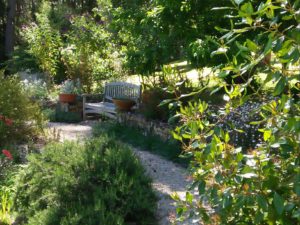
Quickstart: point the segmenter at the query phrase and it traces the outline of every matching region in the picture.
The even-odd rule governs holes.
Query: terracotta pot
[[[63,93],[59,94],[59,101],[65,103],[72,103],[76,101],[76,96],[78,95],[74,94],[68,94]]]
[[[128,99],[113,99],[113,101],[116,106],[118,110],[125,111],[130,111],[131,108],[136,104],[135,101]]]

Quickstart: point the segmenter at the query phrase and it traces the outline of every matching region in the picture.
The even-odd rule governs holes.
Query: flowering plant
[[[13,120],[0,114],[0,135],[5,138],[9,133],[11,128],[13,125]],[[5,158],[3,159],[4,158],[0,156],[0,179],[4,172],[4,168],[8,166],[13,159],[11,152],[3,148],[1,156],[2,155],[4,155]]]
[[[8,137],[13,125],[13,120],[0,114],[0,132],[1,138],[6,139]]]
[[[0,148],[5,146],[7,144],[13,144],[22,142],[26,141],[30,139],[36,135],[42,130],[43,122],[43,118],[38,104],[33,102],[30,95],[29,91],[26,90],[20,81],[18,77],[14,76],[5,77],[2,70],[0,73],[0,113],[1,117],[0,122]]]
[[[11,153],[9,153],[11,152],[5,149],[3,149],[2,152],[6,157],[7,159],[12,160],[13,160],[13,157]]]
[[[10,126],[12,126],[13,122],[12,119],[10,119],[2,115],[0,115],[0,125],[2,120],[3,123],[5,123],[5,125]]]
[[[0,179],[1,181],[4,176],[5,178],[5,169],[10,166],[13,160],[13,156],[12,156],[11,152],[5,149],[3,149],[2,152],[2,154],[0,154]],[[4,155],[4,159],[3,157]]]

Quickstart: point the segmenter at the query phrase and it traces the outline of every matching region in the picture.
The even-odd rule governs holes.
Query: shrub
[[[167,106],[161,107],[159,107],[159,105],[163,100],[168,99],[172,97],[172,95],[166,93],[160,88],[153,88],[151,89],[145,90],[142,95],[142,103],[141,111],[144,116],[149,119],[157,119],[165,121],[167,121],[170,115],[170,114],[169,110]]]
[[[169,140],[163,140],[158,136],[152,133],[146,134],[144,130],[132,127],[109,121],[105,122],[98,123],[93,126],[93,135],[97,137],[97,136],[101,136],[106,134],[112,137],[118,137],[119,140],[123,142],[153,153],[159,155],[184,167],[187,167],[191,159],[187,157],[182,158],[182,151],[181,146],[179,142],[173,139]]]
[[[5,191],[0,189],[0,224],[3,225],[11,225],[12,223],[11,208],[12,202],[8,191]]]
[[[50,121],[72,123],[77,123],[82,121],[81,113],[77,112],[70,112],[56,111],[54,120],[51,120],[54,117],[50,118],[50,120]]]
[[[39,224],[48,225],[66,224],[70,225],[81,224],[96,224],[115,225],[131,223],[140,224],[153,224],[154,213],[155,209],[155,196],[151,189],[151,180],[145,174],[144,169],[128,147],[120,144],[113,140],[106,137],[103,137],[91,140],[82,145],[72,142],[61,144],[53,144],[46,146],[41,154],[33,154],[29,156],[29,164],[20,172],[19,176],[15,201],[16,208],[19,213],[25,215],[28,219],[28,224],[33,225]]]
[[[37,134],[42,128],[43,119],[38,106],[31,101],[26,93],[23,88],[22,85],[18,79],[14,77],[6,77],[6,79],[2,73],[0,73],[0,114],[3,118],[5,124],[0,124],[0,147],[8,144],[12,144],[16,142],[23,141],[27,140]]]
[[[56,120],[56,112],[55,110],[50,108],[47,108],[42,111],[42,112],[45,118],[51,122],[55,122]]]
[[[31,99],[36,100],[46,100],[48,97],[49,92],[47,86],[46,82],[41,79],[32,81],[28,81],[26,78],[25,80],[21,82],[23,83],[25,91],[27,92]]]
[[[206,36],[205,39],[199,39],[191,43],[190,44],[187,51],[187,55],[188,59],[194,67],[199,68],[210,67],[214,65],[216,65],[216,63],[224,63],[226,62],[226,58],[221,56],[217,57],[212,57],[210,53],[218,49],[218,44],[216,38],[210,36]]]
[[[41,11],[42,13],[37,13],[37,20],[38,24],[33,23],[26,27],[23,27],[22,33],[25,40],[28,44],[28,51],[31,55],[35,57],[41,70],[45,72],[49,75],[53,77],[57,76],[61,65],[60,56],[60,49],[62,46],[62,39],[60,33],[51,26],[51,22],[48,17],[52,10],[50,4],[45,2],[42,4]]]
[[[224,54],[229,61],[224,65],[216,65],[218,75],[222,78],[229,76],[242,78],[245,82],[234,82],[229,85],[220,83],[218,88],[222,87],[226,92],[225,98],[229,101],[217,114],[217,120],[212,122],[207,115],[213,115],[207,103],[202,101],[191,102],[188,107],[181,107],[180,114],[182,124],[175,129],[174,136],[183,142],[186,151],[195,157],[191,165],[193,174],[194,182],[191,186],[191,192],[187,192],[185,200],[181,201],[179,196],[174,195],[180,206],[176,209],[181,220],[186,216],[194,215],[205,224],[281,224],[285,225],[300,224],[300,163],[299,159],[300,147],[300,113],[299,100],[292,95],[293,84],[299,82],[299,67],[300,63],[299,50],[300,37],[299,28],[299,1],[260,1],[258,6],[255,1],[245,1],[232,1],[236,10],[235,14],[227,16],[240,19],[241,23],[235,24],[233,28],[226,33],[220,41],[221,47],[213,54]],[[243,132],[238,130],[251,125],[258,125],[253,129],[258,129],[262,137],[261,144],[254,146],[232,146],[231,141],[234,136],[232,130]],[[252,84],[253,77],[243,75],[250,74],[257,74],[256,67],[268,74],[257,90]],[[260,106],[248,109],[252,122],[245,121],[245,115],[239,106],[254,105],[251,100],[259,98]],[[260,91],[271,80],[274,85],[273,98],[266,98]],[[244,127],[240,127],[232,121],[231,113],[240,113],[244,118],[239,120],[246,123]],[[236,55],[230,56],[227,52],[231,41],[241,50]],[[225,121],[228,126],[219,127],[229,115],[230,120]],[[250,39],[251,34],[258,32],[257,39]],[[235,39],[242,35],[244,40],[241,44]],[[270,64],[268,59],[271,54],[274,63]],[[195,186],[198,192],[194,195]],[[248,136],[244,138],[253,139]]]
[[[13,157],[10,151],[3,149],[0,153],[0,186],[1,188],[1,183],[4,179],[6,176],[9,168],[11,167],[12,163]]]
[[[73,80],[79,79],[85,91],[90,93],[93,89],[93,82],[100,84],[102,81],[113,78],[117,76],[123,72],[116,64],[121,63],[121,58],[117,52],[116,47],[113,43],[111,35],[105,30],[103,26],[96,22],[92,17],[86,15],[84,16],[75,16],[70,19],[70,29],[66,35],[65,47],[61,49],[61,59],[66,69],[66,75]]]
[[[147,76],[142,77],[143,81],[143,85],[142,106],[141,110],[146,118],[155,119],[166,121],[175,114],[178,107],[178,105],[174,104],[168,107],[167,103],[162,105],[160,103],[170,101],[168,100],[175,97],[179,99],[182,93],[191,92],[194,90],[190,81],[184,73],[180,73],[180,71],[169,66],[163,66],[161,73],[154,74]],[[186,101],[186,99],[184,100],[181,101]]]

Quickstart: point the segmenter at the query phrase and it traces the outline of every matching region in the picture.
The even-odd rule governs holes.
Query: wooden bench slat
[[[115,113],[116,115],[116,108],[112,102],[113,97],[114,98],[125,98],[130,99],[136,102],[136,106],[139,107],[139,105],[141,98],[141,87],[142,86],[124,82],[112,82],[105,85],[103,101],[98,103],[88,103],[86,97],[90,95],[83,94],[83,117],[84,121],[86,119],[86,115],[87,113],[91,113],[102,114],[111,118],[116,118]]]

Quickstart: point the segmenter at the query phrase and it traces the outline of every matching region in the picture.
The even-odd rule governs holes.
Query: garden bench
[[[108,117],[114,119],[116,119],[116,114],[117,112],[116,107],[113,102],[113,98],[117,98],[128,99],[132,100],[136,103],[135,107],[138,108],[139,106],[140,101],[141,97],[141,85],[137,85],[129,83],[123,82],[112,82],[106,84],[104,90],[104,94],[102,102],[92,103],[87,102],[87,97],[92,96],[90,95],[84,94],[83,97],[83,120],[86,120],[86,115],[89,114],[100,114]]]

